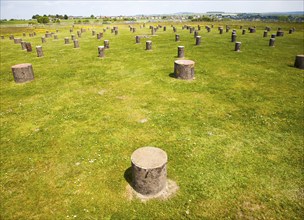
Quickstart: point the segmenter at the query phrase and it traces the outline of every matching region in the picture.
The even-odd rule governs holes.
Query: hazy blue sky
[[[1,19],[8,19],[13,18],[26,19],[30,18],[35,14],[61,14],[85,16],[96,15],[103,15],[107,16],[112,15],[126,15],[149,14],[159,14],[182,12],[202,12],[213,11],[236,12],[273,12],[296,11],[304,11],[304,5],[303,0],[251,0],[235,0],[237,1],[220,0],[174,1],[159,1],[143,0],[131,1],[123,0],[119,1],[83,0],[70,1],[54,0],[50,1],[40,0],[34,0],[30,1],[24,0],[1,0]]]

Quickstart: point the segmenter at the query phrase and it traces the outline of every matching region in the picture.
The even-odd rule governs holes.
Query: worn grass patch
[[[1,51],[0,84],[1,160],[0,179],[1,219],[219,219],[223,218],[242,219],[303,219],[303,198],[303,70],[293,68],[295,56],[304,53],[303,25],[283,23],[235,23],[229,24],[237,30],[237,40],[242,42],[241,53],[234,52],[234,43],[230,42],[231,32],[220,35],[216,28],[222,23],[215,23],[211,32],[201,29],[202,44],[195,47],[195,40],[188,30],[182,30],[182,24],[174,24],[177,28],[181,41],[175,43],[175,34],[168,23],[166,33],[161,28],[155,36],[151,36],[153,51],[146,51],[144,37],[139,44],[135,44],[135,35],[150,35],[149,24],[141,30],[136,23],[137,33],[131,33],[127,25],[118,25],[120,35],[116,36],[108,29],[104,34],[104,38],[100,41],[87,30],[79,39],[80,49],[74,49],[72,43],[64,46],[64,37],[70,37],[69,26],[39,27],[36,37],[30,39],[27,35],[35,29],[7,27],[1,27],[1,35],[5,35],[5,39],[0,41]],[[174,197],[166,201],[153,200],[142,204],[139,200],[128,200],[126,193],[127,180],[123,176],[130,165],[130,157],[133,151],[141,146],[153,146],[161,148],[169,154],[168,177],[178,184],[179,190]],[[185,57],[195,61],[195,81],[184,81],[171,78],[179,44],[185,46]],[[32,63],[36,80],[25,84],[14,84],[11,66],[19,63]],[[271,26],[274,34],[279,26],[285,31],[284,37],[277,37],[274,48],[268,47],[269,38],[262,38],[265,26]],[[47,30],[52,31],[59,30],[58,40],[48,39],[43,46],[44,57],[36,58],[35,45],[41,45],[41,38]],[[31,54],[21,50],[21,46],[7,39],[11,33],[20,38],[23,32],[28,33],[24,40],[31,42],[34,50]],[[110,40],[110,49],[105,51],[105,59],[97,58],[97,47],[103,44],[104,39]],[[241,35],[240,24],[246,27],[257,25],[257,33]],[[89,27],[100,33],[105,26]],[[289,35],[288,29],[296,26],[296,32]],[[75,24],[74,33],[82,27]],[[202,27],[209,24],[200,23]]]

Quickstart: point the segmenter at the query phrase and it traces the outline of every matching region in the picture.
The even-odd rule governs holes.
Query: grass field
[[[188,30],[182,30],[182,24],[175,24],[181,41],[175,43],[175,34],[168,23],[166,32],[159,28],[155,36],[150,36],[149,23],[142,29],[136,23],[137,33],[130,33],[128,25],[118,25],[120,33],[116,36],[108,29],[100,42],[91,33],[92,28],[100,33],[105,26],[75,26],[73,34],[82,27],[90,29],[79,38],[80,49],[74,49],[71,39],[69,45],[64,45],[64,37],[70,37],[69,26],[50,26],[46,28],[2,27],[0,32],[6,39],[0,40],[1,50],[0,82],[1,134],[0,219],[304,219],[303,148],[304,71],[293,67],[296,55],[304,53],[304,24],[278,23],[229,23],[237,32],[237,40],[242,42],[241,53],[234,52],[234,45],[231,41],[231,31],[222,35],[218,34],[217,27],[224,24],[216,23],[209,34],[204,28],[199,32],[202,37],[202,44],[195,47],[195,40]],[[130,157],[133,151],[142,146],[153,146],[161,148],[168,153],[168,177],[178,184],[179,190],[174,197],[164,201],[154,200],[143,203],[138,200],[129,200],[126,190],[127,182],[125,172],[130,166]],[[195,80],[185,81],[171,77],[179,45],[185,46],[185,58],[195,61]],[[32,63],[36,80],[23,84],[15,84],[10,66],[20,63]],[[269,35],[281,27],[285,33],[283,37],[276,37],[275,47],[268,47],[269,37],[262,38],[265,26],[270,26],[272,30]],[[20,46],[7,38],[11,34],[32,43],[33,52],[22,51]],[[110,49],[106,50],[104,59],[97,58],[97,48],[107,38],[110,42]],[[46,43],[41,44],[41,38],[47,30],[51,32],[59,29],[58,40],[48,38]],[[258,32],[241,35],[240,24],[247,28],[256,24]],[[44,57],[38,58],[35,51],[37,45],[43,46]],[[145,51],[145,39],[152,40],[153,51]],[[135,44],[135,35],[145,35],[149,37],[141,39],[141,44]],[[296,32],[288,34],[290,27],[296,27]],[[33,38],[28,37],[33,30],[38,35]],[[198,23],[187,23],[196,27]],[[147,123],[141,123],[142,119],[147,119]],[[23,32],[27,33],[27,38],[22,36]]]

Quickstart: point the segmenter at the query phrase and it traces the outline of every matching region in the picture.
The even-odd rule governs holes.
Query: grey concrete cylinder
[[[65,37],[64,41],[65,39],[65,44],[69,44],[69,39],[70,38],[66,37]]]
[[[223,28],[220,28],[219,31],[220,34],[223,34]]]
[[[76,39],[72,42],[74,42],[74,48],[79,48],[79,43],[77,39]]]
[[[176,78],[186,80],[190,80],[194,79],[194,68],[195,62],[191,60],[176,60],[174,63],[174,73]]]
[[[236,42],[236,39],[237,35],[236,34],[232,34],[231,38],[231,42]]]
[[[76,38],[74,34],[71,35],[71,39],[73,42]]]
[[[276,38],[271,38],[269,41],[269,46],[274,47],[275,39]]]
[[[152,27],[151,31],[151,35],[155,35],[155,31],[153,27]]]
[[[118,35],[118,30],[115,30],[115,35]]]
[[[21,46],[22,50],[26,50],[26,42],[25,41],[21,41]]]
[[[166,31],[166,26],[164,26],[163,29],[163,31]]]
[[[22,40],[21,38],[14,38],[14,43],[16,44],[20,44]]]
[[[276,34],[272,34],[271,37],[271,38],[275,38],[276,36]]]
[[[81,31],[77,31],[77,34],[80,39],[81,37],[82,32]]]
[[[198,31],[194,31],[194,37],[195,39],[198,35]]]
[[[46,43],[46,41],[45,37],[41,37],[41,39],[42,43]]]
[[[136,32],[136,28],[132,28],[132,32],[135,33]]]
[[[101,38],[101,36],[99,32],[97,35],[97,39],[100,40]]]
[[[42,46],[36,46],[37,57],[43,57],[44,55],[43,56]]]
[[[146,41],[146,50],[152,50],[152,41]]]
[[[295,64],[294,65],[295,67],[300,69],[304,69],[304,55],[297,55],[295,59]]]
[[[178,56],[177,54],[178,58],[183,58],[184,56],[184,46],[178,46]]]
[[[284,32],[280,30],[278,30],[276,36],[280,36],[278,37],[283,36],[284,36]]]
[[[200,45],[201,43],[201,36],[196,36],[196,45]]]
[[[244,28],[242,31],[242,35],[245,35],[246,34],[246,30]]]
[[[14,35],[10,35],[9,38],[11,40],[13,40],[14,39]]]
[[[15,82],[18,83],[23,83],[28,81],[32,81],[34,78],[34,74],[32,66],[32,64],[26,63],[22,64],[18,64],[11,67]]]
[[[27,52],[32,52],[32,48],[31,43],[27,42],[26,42],[25,46],[26,44],[26,48]]]
[[[235,50],[236,52],[240,52],[241,44],[241,42],[236,42],[235,45]]]
[[[141,43],[140,42],[140,37],[138,36],[135,37],[136,43],[137,44]]]
[[[268,31],[266,29],[263,34],[263,37],[267,37],[268,33]]]
[[[180,36],[181,35],[177,34],[175,36],[175,41],[180,41]]]
[[[110,48],[109,44],[109,40],[104,40],[104,47],[105,49],[109,49]]]
[[[52,37],[51,33],[46,33],[45,36],[47,38],[51,38]]]
[[[292,34],[293,32],[293,30],[291,28],[289,31],[289,34]]]
[[[167,183],[167,162],[168,158],[166,152],[161,149],[154,147],[143,147],[134,151],[131,156],[132,176],[132,185],[135,190],[139,193],[146,196],[151,196],[155,195],[166,189]]]
[[[102,58],[103,57],[105,56],[104,49],[105,51],[105,46],[98,46],[98,56]]]

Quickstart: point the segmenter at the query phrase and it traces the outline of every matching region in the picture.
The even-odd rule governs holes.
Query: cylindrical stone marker
[[[73,42],[76,38],[74,34],[71,35],[71,39]]]
[[[76,39],[72,42],[74,42],[74,48],[79,48],[79,43],[77,39]]]
[[[220,34],[223,34],[223,28],[220,28],[219,31]]]
[[[32,52],[32,48],[31,43],[27,42],[26,43],[26,48],[27,52]]]
[[[269,42],[269,46],[274,47],[275,39],[276,38],[270,38]]]
[[[198,31],[194,31],[194,37],[195,39],[198,35]]]
[[[152,26],[151,33],[153,35],[155,35],[155,31],[153,27]]]
[[[152,41],[146,41],[146,50],[152,50]]]
[[[266,29],[263,34],[263,37],[267,37],[268,33],[268,31]]]
[[[136,32],[136,28],[132,28],[132,32],[135,33]]]
[[[200,45],[201,43],[201,36],[196,36],[196,45]]]
[[[177,54],[178,58],[183,58],[185,53],[184,52],[184,46],[178,46],[178,56]]]
[[[163,31],[166,31],[166,26],[164,26],[163,29]]]
[[[284,32],[280,30],[278,31],[277,32],[276,36],[284,36]]]
[[[43,57],[44,55],[43,56],[42,46],[36,46],[37,57]]]
[[[81,37],[82,32],[81,31],[77,31],[77,34],[80,39]]]
[[[151,196],[155,195],[166,189],[167,183],[167,163],[168,157],[165,151],[159,148],[153,147],[142,147],[133,152],[131,156],[132,176],[132,185],[135,190],[142,195]]]
[[[22,50],[26,50],[26,42],[25,41],[21,41],[21,46]]]
[[[115,30],[115,35],[118,35],[118,30]]]
[[[291,28],[289,31],[289,34],[292,34],[293,32],[293,30]]]
[[[276,34],[271,34],[271,38],[275,38],[276,36]]]
[[[14,39],[14,35],[10,35],[9,38],[11,40],[13,40]]]
[[[104,47],[105,49],[109,49],[110,48],[109,44],[109,40],[104,40]]]
[[[98,56],[100,57],[104,57],[105,56],[104,49],[105,51],[105,46],[98,46]]]
[[[16,44],[20,44],[22,40],[21,38],[14,38],[14,43]]]
[[[97,39],[100,40],[101,38],[101,37],[100,33],[97,33]]]
[[[22,64],[18,64],[11,67],[15,82],[18,83],[23,83],[28,81],[32,81],[34,78],[34,74],[32,66],[32,64],[26,63]]]
[[[236,42],[236,39],[237,35],[236,34],[232,34],[231,38],[231,42]]]
[[[294,65],[295,67],[300,69],[304,69],[304,55],[297,55],[295,59],[295,64]]]
[[[140,37],[138,36],[135,37],[136,43],[137,44],[141,43],[140,42]]]
[[[46,43],[46,41],[45,37],[41,37],[42,43]]]
[[[240,52],[241,44],[241,42],[236,42],[235,45],[235,51]]]
[[[70,38],[66,37],[65,37],[64,41],[65,39],[65,44],[69,44],[69,39]]]
[[[176,43],[178,41],[180,41],[180,35],[179,34],[175,34],[175,39]]]
[[[174,73],[176,78],[187,80],[191,80],[194,79],[194,68],[195,62],[191,60],[176,60],[174,63]]]
[[[242,31],[242,35],[245,35],[246,31],[244,28]]]

